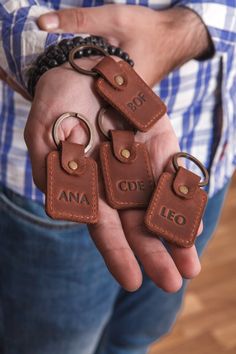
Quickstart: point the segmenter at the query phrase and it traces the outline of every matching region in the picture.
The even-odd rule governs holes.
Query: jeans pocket
[[[0,186],[0,210],[4,211],[11,215],[15,218],[25,222],[46,228],[58,230],[72,229],[79,228],[84,229],[85,225],[72,222],[54,220],[49,218],[46,214],[42,205],[26,198],[18,194],[7,188]]]

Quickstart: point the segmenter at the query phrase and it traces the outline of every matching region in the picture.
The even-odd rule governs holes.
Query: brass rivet
[[[115,75],[115,81],[117,85],[122,86],[123,85],[125,81],[123,77],[121,75],[117,75],[116,77]]]
[[[127,159],[129,158],[131,154],[129,150],[127,149],[123,149],[121,152],[121,156]]]
[[[179,190],[182,194],[187,195],[189,191],[189,188],[185,185],[180,185],[179,188]]]
[[[72,160],[70,161],[69,161],[68,165],[71,170],[76,170],[78,167],[78,163],[76,161]]]

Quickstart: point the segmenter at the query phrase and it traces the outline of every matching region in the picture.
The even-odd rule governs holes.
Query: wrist
[[[180,27],[180,39],[187,38],[184,42],[186,55],[191,59],[199,58],[204,57],[211,57],[214,53],[214,46],[206,26],[200,16],[193,10],[186,7],[180,7],[172,10],[176,10],[175,14],[176,20],[176,27]]]
[[[33,98],[36,85],[41,76],[49,70],[57,67],[68,62],[70,53],[71,51],[76,49],[75,58],[87,57],[101,55],[101,51],[105,55],[114,55],[119,57],[127,62],[133,67],[134,63],[132,59],[130,59],[129,55],[120,48],[109,44],[105,38],[97,36],[89,36],[84,38],[80,37],[75,37],[72,39],[64,39],[60,42],[47,48],[45,52],[38,57],[36,61],[29,70],[28,73],[29,78],[28,83],[28,92]]]
[[[156,11],[156,33],[161,37],[163,37],[162,44],[165,49],[162,53],[157,53],[157,59],[159,57],[162,62],[161,65],[164,65],[166,74],[190,60],[203,57],[207,53],[209,58],[214,53],[213,46],[206,27],[200,17],[193,11],[184,7],[177,7],[163,11]]]

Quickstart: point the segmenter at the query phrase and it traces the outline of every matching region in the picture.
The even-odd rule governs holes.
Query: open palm
[[[188,249],[182,249],[170,244],[167,251],[162,242],[144,227],[144,210],[128,210],[119,212],[111,208],[105,201],[101,173],[99,178],[101,185],[101,191],[99,201],[99,223],[88,227],[93,240],[103,257],[109,270],[121,285],[130,292],[135,290],[142,284],[142,274],[137,259],[141,262],[146,272],[156,285],[167,291],[173,292],[178,290],[182,284],[182,277],[189,278],[196,276],[200,270],[200,263],[194,246]],[[25,130],[25,138],[31,158],[34,181],[41,190],[45,191],[46,182],[45,167],[47,153],[56,149],[51,134],[53,124],[58,116],[65,112],[78,112],[84,115],[95,125],[97,113],[103,103],[94,91],[92,78],[79,74],[69,67],[68,63],[61,67],[50,70],[42,76],[37,85],[36,93]],[[166,115],[147,133],[136,133],[137,141],[145,142],[150,154],[155,177],[157,179],[170,157],[179,150],[177,138]],[[61,139],[66,139],[70,141],[80,143],[85,141],[85,133],[78,122],[67,120],[63,125],[61,131]],[[94,151],[92,153],[96,160],[100,138],[96,131]]]

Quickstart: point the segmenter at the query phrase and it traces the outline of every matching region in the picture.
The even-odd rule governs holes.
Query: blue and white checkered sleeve
[[[0,5],[0,66],[10,77],[24,88],[26,89],[28,79],[27,72],[32,63],[48,46],[57,42],[61,36],[56,34],[49,34],[46,32],[39,30],[36,21],[40,15],[51,10],[44,1],[32,0],[1,0]]]
[[[194,0],[190,1],[182,0],[177,2],[177,6],[184,6],[189,8],[196,12],[200,16],[207,27],[210,35],[214,44],[216,52],[221,53],[227,52],[230,46],[236,46],[236,0],[229,0],[225,1],[219,0],[215,1],[205,0]]]

